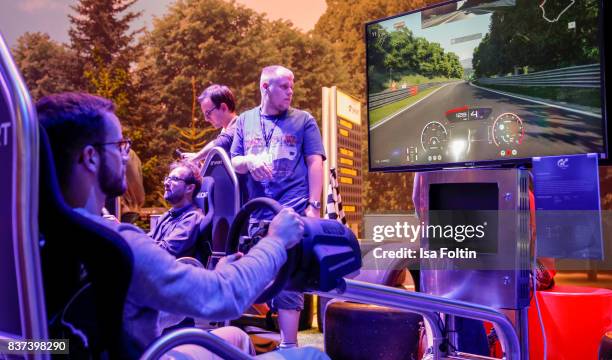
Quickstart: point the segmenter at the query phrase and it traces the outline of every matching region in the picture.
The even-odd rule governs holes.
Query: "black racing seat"
[[[214,210],[212,215],[211,242],[212,252],[206,268],[212,269],[220,258],[225,256],[226,248],[228,241],[229,228],[240,208],[241,204],[241,198],[239,184],[237,176],[234,171],[227,153],[221,147],[214,147],[209,153],[205,161],[201,174],[203,179],[210,178],[214,180],[212,184],[213,191],[209,195],[208,199],[214,206]]]
[[[124,304],[132,274],[133,256],[129,247],[119,234],[73,211],[64,201],[60,191],[47,135],[41,125],[40,130],[40,163],[39,220],[42,267],[45,296],[50,338],[65,338],[67,333],[65,321],[61,316],[72,312],[71,325],[84,332],[87,346],[86,352],[92,354],[94,358],[108,357],[113,358],[137,358],[142,350],[122,342],[122,317]],[[76,358],[81,356],[76,352],[76,342],[70,341],[71,357]],[[76,301],[75,295],[86,283],[90,284]],[[77,308],[64,311],[69,302]],[[82,342],[83,338],[79,336],[77,340]]]
[[[198,237],[196,243],[195,257],[202,265],[207,265],[212,253],[212,236],[213,220],[215,211],[214,202],[214,178],[207,176],[202,179],[201,190],[197,195],[195,201],[196,205],[201,209],[204,214],[204,217],[200,223]]]

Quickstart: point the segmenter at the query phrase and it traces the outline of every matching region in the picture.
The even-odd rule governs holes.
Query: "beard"
[[[173,205],[179,202],[184,197],[184,193],[180,193],[177,191],[165,191],[164,198],[169,204]]]
[[[101,169],[98,175],[98,179],[101,189],[105,195],[109,198],[116,197],[122,195],[126,190],[127,186],[125,178],[125,172],[121,173],[118,173],[109,167],[105,159],[105,156],[101,156]]]

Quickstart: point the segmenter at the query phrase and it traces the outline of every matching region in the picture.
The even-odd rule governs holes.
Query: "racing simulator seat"
[[[208,269],[214,268],[219,259],[226,255],[226,251],[229,228],[240,208],[241,204],[239,183],[228,156],[221,147],[216,147],[211,150],[206,159],[201,173],[203,181],[202,192],[207,188],[206,204],[208,204],[208,211],[211,215],[209,234],[202,234],[205,236],[209,235],[211,254],[208,260],[204,263]]]
[[[215,210],[213,199],[214,197],[214,188],[215,180],[211,177],[206,177],[202,179],[201,190],[196,196],[195,201],[196,205],[201,209],[204,214],[204,217],[199,226],[198,238],[196,244],[196,252],[195,259],[199,261],[202,265],[207,265],[212,254],[212,235],[213,221]]]
[[[28,339],[70,339],[70,354],[75,357],[90,354],[93,358],[108,357],[114,358],[133,357],[129,344],[125,344],[130,350],[128,354],[119,352],[123,306],[132,271],[132,253],[121,237],[75,212],[65,204],[58,186],[51,152],[45,132],[39,126],[30,97],[4,42],[0,36],[0,119],[8,120],[6,128],[12,129],[4,136],[13,151],[2,152],[1,160],[4,168],[13,169],[4,174],[2,187],[8,191],[4,205],[8,208],[3,213],[8,225],[5,229],[17,228],[17,232],[5,231],[0,240],[3,256],[2,287],[4,302],[0,302],[1,314],[11,313],[10,319],[0,315],[0,331],[3,338]],[[16,299],[4,294],[21,294]],[[3,287],[10,284],[16,287],[10,290]],[[86,273],[86,281],[82,281],[83,269]],[[13,320],[17,320],[20,325],[14,326]]]
[[[90,352],[96,357],[106,352],[112,357],[134,357],[138,349],[128,346],[133,351],[132,356],[120,353],[123,306],[127,293],[132,272],[133,256],[127,244],[119,235],[73,211],[64,202],[58,185],[49,144],[45,131],[40,126],[40,161],[39,222],[41,237],[41,257],[50,337],[55,338],[70,338],[71,354],[78,357],[74,352],[79,341],[86,348],[82,351]],[[87,275],[85,283],[81,279],[81,264],[83,264]],[[79,330],[85,333],[85,338],[77,334]]]

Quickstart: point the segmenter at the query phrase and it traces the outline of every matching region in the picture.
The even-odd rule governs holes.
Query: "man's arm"
[[[244,174],[248,173],[249,170],[248,165],[248,161],[246,156],[236,156],[231,158],[232,165],[235,171],[240,174]]]
[[[201,150],[196,153],[190,153],[186,152],[181,154],[183,158],[184,159],[191,162],[195,162],[199,161],[204,160],[208,153],[212,148],[216,146],[215,140],[211,140],[213,141],[208,142]]]
[[[177,262],[166,252],[162,250],[149,238],[133,226],[124,224],[119,227],[127,230],[120,233],[127,241],[134,255],[134,268],[128,296],[130,302],[150,308],[193,317],[199,317],[217,321],[238,318],[277,274],[287,257],[285,248],[290,248],[300,241],[303,233],[303,224],[299,216],[291,209],[284,209],[273,220],[267,237],[263,239],[238,261],[226,264],[213,271],[199,268]]]
[[[153,241],[140,234],[143,239],[136,241],[128,241],[134,255],[133,275],[128,294],[128,300],[141,306],[186,316],[206,318],[215,321],[237,318],[255,299],[274,277],[286,260],[286,252],[281,239],[270,237],[263,239],[240,260],[226,265],[218,270],[212,271],[195,267],[177,262],[174,257],[158,247]]]
[[[259,181],[272,178],[272,174],[271,165],[264,161],[262,156],[258,156],[254,154],[246,154],[247,150],[245,149],[243,140],[244,136],[243,131],[244,131],[245,115],[243,114],[238,117],[235,124],[234,135],[230,153],[232,160],[232,165],[236,173],[243,174],[250,173],[255,181]]]
[[[309,197],[309,201],[320,201],[321,197],[323,182],[323,160],[321,155],[310,155],[306,156],[306,160],[308,171]],[[309,204],[305,212],[308,217],[320,217],[320,209],[316,209]]]
[[[234,130],[234,135],[233,140],[230,151],[231,161],[233,167],[235,172],[241,174],[245,174],[249,171],[244,150],[243,140],[243,136],[244,118],[242,114],[236,121],[236,126]]]
[[[249,154],[245,156],[236,156],[232,158],[232,165],[237,173],[243,174],[249,172],[255,181],[259,181],[273,178],[271,164],[268,164],[264,159],[263,154],[256,155],[254,154]]]
[[[209,152],[215,147],[219,147],[223,148],[228,156],[230,156],[230,151],[233,141],[234,134],[235,130],[231,129],[233,130],[223,131],[214,139],[205,145],[199,152],[195,153],[183,153],[183,158],[189,161],[194,162],[200,161],[205,159]]]
[[[304,131],[303,150],[308,171],[309,195],[309,201],[320,201],[321,197],[323,182],[323,162],[325,158],[325,150],[322,142],[321,135],[315,120],[309,113],[309,117],[306,121]],[[306,215],[310,217],[320,217],[320,209],[316,209],[309,205],[305,211]]]

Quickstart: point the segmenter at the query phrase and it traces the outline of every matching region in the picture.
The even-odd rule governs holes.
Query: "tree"
[[[74,53],[65,46],[50,39],[49,34],[37,32],[38,33],[26,33],[18,38],[16,44],[12,50],[15,60],[27,85],[31,95],[35,100],[52,93],[74,90],[74,84],[73,80],[70,76],[70,67],[74,64],[76,59]]]
[[[198,130],[196,126],[197,118],[197,113],[199,110],[197,104],[197,99],[198,95],[196,91],[195,78],[192,76],[192,113],[190,127],[186,129],[177,127],[176,125],[169,125],[178,131],[180,136],[178,140],[182,148],[189,152],[196,153],[205,146],[207,142],[205,139],[206,135],[215,130],[211,127],[208,127],[202,130]]]
[[[128,32],[131,22],[140,16],[142,12],[127,11],[137,0],[79,0],[78,4],[71,7],[78,15],[68,15],[72,26],[69,32],[72,47],[77,53],[80,59],[84,63],[92,64],[99,60],[105,64],[112,64],[125,70],[134,59],[134,51],[138,49],[138,45],[134,45],[135,36],[143,29]]]
[[[264,16],[236,3],[219,0],[180,0],[170,6],[164,17],[155,20],[153,28],[144,40],[146,49],[137,66],[137,82],[139,101],[138,113],[146,130],[135,135],[145,147],[137,149],[145,161],[143,170],[147,192],[159,186],[175,149],[181,147],[179,129],[188,129],[191,123],[193,106],[191,78],[195,78],[198,92],[214,82],[228,85],[236,96],[239,113],[260,103],[259,78],[261,70],[266,65],[281,64],[293,70],[296,78],[293,105],[309,111],[320,120],[321,96],[321,87],[336,84],[346,84],[346,72],[336,57],[329,41],[313,33],[305,34],[296,29],[289,21],[267,21]],[[206,132],[206,141],[214,136],[212,132]],[[148,202],[156,202],[155,198],[149,197]],[[205,122],[203,128],[210,128]]]
[[[348,87],[340,87],[365,103],[366,98],[365,87],[365,47],[364,34],[366,22],[412,10],[441,1],[429,0],[410,0],[406,1],[384,0],[327,0],[327,9],[315,26],[315,33],[332,42],[337,55],[348,69],[349,83]],[[412,174],[385,174],[368,172],[367,134],[365,134],[362,155],[364,160],[363,164],[364,186],[362,203],[366,212],[405,212],[411,209]],[[415,48],[415,51],[421,51],[425,49]],[[419,63],[415,58],[413,66]],[[363,126],[364,132],[367,131],[367,126]]]
[[[382,28],[378,23],[368,28],[368,69],[369,85],[368,89],[370,93],[376,93],[389,88],[388,81],[400,81],[403,77],[415,74],[431,78],[435,77],[458,78],[463,77],[463,69],[457,55],[453,53],[445,53],[439,44],[430,42],[423,38],[415,38],[410,30],[405,28],[390,32]],[[394,71],[388,77],[389,68]]]
[[[366,22],[402,13],[442,1],[440,0],[411,0],[405,1],[383,0],[355,0],[351,1],[341,0],[327,0],[327,9],[315,26],[315,33],[329,40],[335,47],[336,52],[342,61],[349,69],[349,82],[351,86],[347,91],[365,101],[365,47],[364,34]]]
[[[137,59],[141,46],[135,43],[136,37],[142,30],[129,31],[131,22],[142,14],[127,10],[138,0],[79,0],[78,4],[70,7],[77,13],[69,16],[71,26],[69,33],[71,41],[70,45],[76,54],[78,59],[76,70],[82,77],[80,88],[111,99],[115,102],[117,109],[117,114],[129,125],[132,114],[129,110],[130,104],[134,102],[130,66]]]
[[[533,71],[539,71],[560,68],[575,65],[593,64],[599,62],[599,37],[598,21],[599,3],[594,0],[581,1],[571,5],[558,21],[550,22],[544,19],[539,3],[528,0],[517,0],[516,6],[501,9],[492,14],[490,30],[475,50],[473,65],[477,76],[505,75],[513,72],[516,67],[527,67]],[[549,2],[546,6],[546,13],[552,18],[561,13],[565,6],[558,8],[561,2]],[[575,28],[567,27],[570,20],[576,24]]]

